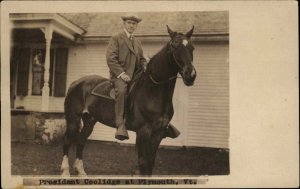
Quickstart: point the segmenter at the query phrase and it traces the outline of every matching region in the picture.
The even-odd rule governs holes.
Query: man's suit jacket
[[[107,63],[109,67],[111,76],[111,79],[115,79],[123,72],[124,72],[132,78],[135,70],[136,66],[142,66],[146,65],[146,60],[143,55],[143,52],[140,41],[138,41],[134,36],[132,41],[128,38],[125,32],[125,31],[113,36],[110,40],[107,50],[106,56],[107,60]]]

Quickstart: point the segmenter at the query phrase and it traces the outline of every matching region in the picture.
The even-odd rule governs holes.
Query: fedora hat
[[[130,15],[128,16],[123,16],[121,17],[123,21],[130,20],[136,21],[138,24],[141,20],[142,22],[142,19],[134,15]]]

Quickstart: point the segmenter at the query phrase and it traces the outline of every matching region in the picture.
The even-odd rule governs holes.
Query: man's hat
[[[136,21],[138,24],[141,20],[142,22],[142,19],[137,17],[138,16],[132,15],[128,16],[122,16],[122,19],[123,21],[130,20]]]

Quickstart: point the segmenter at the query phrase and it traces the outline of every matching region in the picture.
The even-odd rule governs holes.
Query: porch
[[[66,90],[66,76],[68,61],[68,51],[69,47],[75,44],[79,37],[85,33],[85,30],[72,23],[59,14],[11,14],[10,19],[12,27],[11,57],[10,66],[11,64],[11,81],[10,85],[11,91],[11,108],[46,112],[61,111],[57,108],[57,104],[63,103]]]

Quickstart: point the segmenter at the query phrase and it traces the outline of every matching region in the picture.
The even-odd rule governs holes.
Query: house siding
[[[194,55],[196,55],[195,60],[195,66],[197,70],[197,78],[194,86],[189,89],[189,99],[187,111],[187,122],[186,145],[193,146],[228,148],[229,146],[229,70],[229,64],[228,60],[229,56],[229,45],[226,43],[210,43],[197,45]]]
[[[109,71],[106,62],[105,54],[107,46],[107,43],[99,43],[95,44],[84,44],[70,47],[69,50],[69,59],[67,75],[67,88],[69,87],[71,83],[77,79],[90,74],[96,74],[100,75],[104,77],[109,77]]]
[[[22,97],[20,96],[16,96],[15,103],[15,108],[23,107],[28,110],[33,110],[40,111],[41,107],[42,100],[41,102],[41,96],[33,96],[29,95],[29,96]]]

